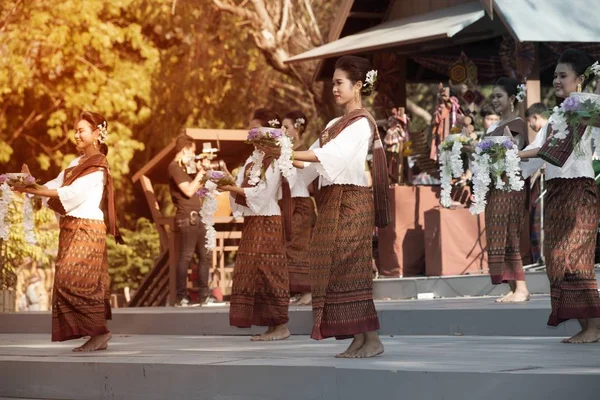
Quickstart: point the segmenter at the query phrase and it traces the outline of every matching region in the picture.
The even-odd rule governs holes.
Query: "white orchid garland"
[[[249,131],[247,143],[253,144],[258,143],[266,143],[280,147],[281,154],[275,162],[279,168],[282,175],[286,178],[292,175],[293,165],[293,140],[280,129],[266,128],[262,128],[254,128]],[[250,170],[249,183],[252,186],[256,186],[261,180],[263,173],[262,167],[265,155],[262,151],[255,149],[251,156],[251,161],[253,165]]]
[[[251,161],[253,164],[250,171],[249,180],[249,184],[252,186],[256,186],[261,180],[262,170],[262,166],[265,154],[262,151],[255,149],[251,156]]]
[[[0,186],[0,192],[1,196],[0,199],[0,239],[3,239],[4,241],[8,240],[9,235],[10,231],[10,225],[7,220],[9,208],[13,198],[13,194],[11,189],[9,185],[4,181]]]
[[[495,189],[510,191],[519,191],[524,189],[524,181],[520,174],[520,159],[517,146],[505,137],[491,137],[482,140],[477,146],[473,158],[472,166],[473,178],[473,193],[474,197],[470,212],[473,214],[479,214],[483,212],[487,203],[486,199],[490,186],[493,181]],[[504,173],[509,183],[506,183],[503,178]]]
[[[34,245],[37,243],[34,230],[35,224],[34,213],[32,203],[32,199],[27,196],[25,196],[23,204],[23,224],[25,236],[25,242],[30,245]]]
[[[440,204],[447,208],[451,206],[452,201],[451,197],[452,183],[452,178],[460,178],[465,172],[462,156],[462,147],[471,143],[471,140],[465,136],[458,134],[448,136],[439,146],[440,168],[441,192]]]
[[[291,138],[286,135],[284,135],[278,140],[278,144],[281,149],[281,153],[279,157],[276,162],[278,166],[283,177],[288,178],[291,176],[293,168],[294,168],[292,159],[293,155],[293,142]]]
[[[206,241],[205,246],[207,250],[211,251],[216,248],[216,230],[214,227],[214,215],[218,208],[218,204],[217,195],[218,197],[217,184],[209,179],[204,186],[205,190],[202,196],[203,198],[203,202],[200,215],[206,231]]]

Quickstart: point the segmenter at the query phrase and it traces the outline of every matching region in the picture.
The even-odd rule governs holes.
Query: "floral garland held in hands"
[[[214,215],[218,208],[218,202],[217,197],[219,193],[217,189],[220,186],[234,185],[235,183],[234,179],[229,175],[224,172],[219,171],[209,170],[202,179],[200,188],[196,193],[197,196],[203,199],[200,215],[206,231],[206,241],[205,246],[208,251],[213,251],[216,247],[216,231],[214,227]]]
[[[281,154],[275,162],[279,168],[283,177],[287,178],[291,175],[293,168],[293,140],[280,129],[262,127],[250,129],[246,143],[253,144],[265,144],[271,146],[276,146],[281,148]],[[251,161],[254,163],[250,171],[249,184],[254,187],[264,178],[264,172],[262,166],[265,154],[261,151],[257,149],[251,154]]]
[[[460,178],[465,172],[465,167],[466,161],[462,151],[463,146],[471,146],[473,143],[470,138],[461,134],[451,134],[439,145],[439,153],[441,188],[441,195],[440,204],[447,208],[451,206],[452,201],[451,197],[452,183],[452,178]]]
[[[472,167],[473,177],[473,189],[474,199],[469,211],[473,214],[479,214],[485,211],[486,200],[490,185],[494,182],[494,188],[507,191],[519,191],[524,189],[524,181],[520,174],[520,159],[517,145],[507,138],[502,136],[485,138],[477,145],[473,157]]]
[[[7,220],[8,215],[9,207],[12,201],[13,195],[12,191],[10,187],[7,183],[7,179],[5,175],[1,175],[0,179],[0,239],[7,241],[9,236],[10,230],[10,226]]]
[[[8,240],[10,229],[10,225],[7,220],[8,214],[8,209],[13,199],[13,195],[11,186],[23,186],[25,187],[35,185],[36,180],[33,176],[24,174],[2,174],[0,178],[0,238],[4,240]],[[36,241],[34,228],[35,224],[34,212],[31,199],[25,195],[23,205],[23,223],[25,238],[25,242],[31,245],[36,245]]]

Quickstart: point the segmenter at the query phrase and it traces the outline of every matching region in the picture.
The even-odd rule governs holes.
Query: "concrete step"
[[[522,304],[497,304],[494,297],[432,300],[381,301],[376,302],[381,327],[380,333],[384,335],[463,335],[486,336],[532,336],[543,337],[572,335],[578,331],[578,323],[571,321],[556,328],[546,326],[550,308],[549,296],[534,296],[530,302]],[[228,336],[247,335],[262,332],[262,328],[240,329],[229,326],[229,306],[216,307],[183,308],[165,307],[115,309],[113,319],[110,323],[111,330],[117,334],[178,335],[211,335]],[[51,319],[50,313],[44,312],[0,313],[0,333],[15,333],[46,334],[50,333]],[[309,335],[312,327],[312,311],[310,307],[291,306],[289,328],[294,335]]]
[[[22,335],[0,335],[0,396],[17,398],[94,400],[103,399],[151,400],[176,399],[195,400],[362,400],[367,399],[454,400],[479,399],[494,400],[519,399],[538,400],[575,398],[579,400],[597,399],[600,392],[600,345],[563,345],[557,338],[519,337],[382,337],[387,351],[380,357],[360,360],[338,359],[331,356],[344,350],[349,343],[332,340],[316,342],[300,335],[281,342],[259,343],[240,337],[142,336],[115,336],[107,351],[90,354],[75,354],[70,351],[82,341],[51,344],[46,335]]]

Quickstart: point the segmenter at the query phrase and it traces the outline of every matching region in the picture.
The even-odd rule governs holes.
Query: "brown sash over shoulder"
[[[556,166],[561,167],[566,163],[574,149],[574,135],[577,135],[579,140],[582,138],[586,131],[588,125],[581,124],[576,131],[570,124],[568,127],[568,134],[566,138],[562,140],[552,141],[553,129],[552,125],[548,125],[547,132],[546,141],[540,149],[538,156],[549,163]]]
[[[104,196],[107,201],[108,226],[107,224],[108,233],[114,236],[118,243],[124,243],[116,224],[116,210],[113,179],[111,175],[106,157],[101,154],[97,154],[90,157],[74,167],[65,169],[63,187],[68,186],[73,183],[76,179],[101,170],[105,171],[106,179]],[[55,197],[48,200],[48,206],[53,210],[63,216],[67,214],[59,198]]]
[[[388,196],[389,183],[387,167],[387,161],[384,150],[375,119],[369,112],[361,108],[350,112],[342,117],[322,132],[319,138],[321,148],[337,136],[347,127],[362,118],[367,118],[374,130],[373,141],[373,164],[372,171],[374,200],[375,204],[375,222],[377,227],[382,228],[387,226],[391,220]]]
[[[485,134],[486,137],[493,136],[504,136],[504,131],[507,126],[515,138],[517,142],[520,151],[524,148],[529,144],[528,135],[528,129],[527,125],[523,119],[519,118],[510,121],[499,126],[493,131],[488,134]]]

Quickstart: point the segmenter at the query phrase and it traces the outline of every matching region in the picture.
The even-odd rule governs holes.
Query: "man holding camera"
[[[205,248],[205,240],[206,230],[201,220],[200,213],[202,203],[196,192],[200,189],[205,170],[200,162],[196,160],[196,146],[194,140],[184,132],[176,138],[176,155],[173,161],[168,165],[169,181],[169,187],[172,199],[176,209],[176,225],[180,232],[180,238],[176,285],[177,289],[177,307],[187,307],[192,306],[188,298],[187,285],[187,272],[195,253],[198,257],[198,267],[199,299],[200,303],[208,303],[211,299],[208,284],[209,272],[211,264],[210,255]]]

